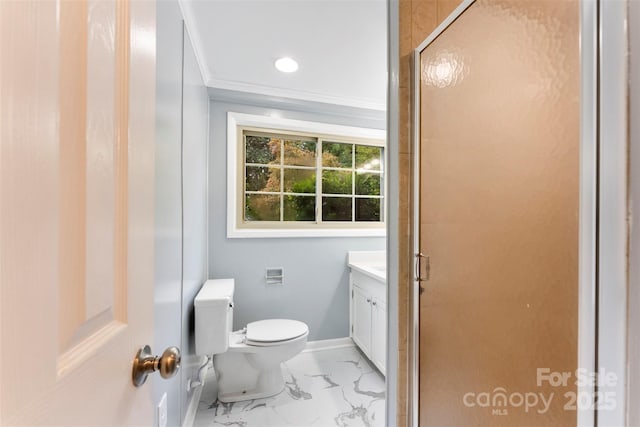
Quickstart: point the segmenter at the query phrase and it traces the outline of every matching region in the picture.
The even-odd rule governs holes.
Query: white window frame
[[[331,226],[326,223],[322,226],[300,223],[282,224],[276,227],[272,224],[262,227],[253,223],[250,227],[243,226],[241,218],[242,201],[244,197],[244,190],[241,186],[242,181],[240,163],[244,161],[244,153],[239,150],[239,140],[242,136],[240,128],[258,128],[273,132],[284,131],[333,136],[342,140],[347,138],[375,140],[386,141],[386,131],[378,129],[364,128],[298,120],[269,116],[264,116],[233,112],[227,112],[227,238],[321,237],[351,237],[386,236],[385,222],[375,223],[375,227],[360,224],[351,226],[345,223],[341,223]],[[385,170],[384,177],[386,183],[387,172]],[[385,163],[387,154],[384,149]],[[386,194],[383,199],[386,203]],[[384,219],[386,217],[386,204]],[[387,144],[382,144],[383,149]]]

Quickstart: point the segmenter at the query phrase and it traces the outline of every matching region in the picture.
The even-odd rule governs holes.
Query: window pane
[[[284,173],[284,192],[303,193],[316,193],[316,177],[315,170],[293,169],[285,168]]]
[[[248,194],[245,199],[245,221],[280,221],[280,195],[270,195]]]
[[[352,194],[352,171],[344,171],[324,170],[322,177],[322,193],[327,194]]]
[[[355,209],[356,221],[374,221],[379,222],[381,219],[381,199],[375,198],[356,198],[356,204]]]
[[[246,191],[280,192],[280,168],[259,167],[247,166],[246,169],[246,180],[245,178]]]
[[[369,173],[356,173],[355,190],[356,195],[380,195],[381,181],[381,174]]]
[[[284,196],[284,221],[315,221],[315,196]]]
[[[356,194],[360,194],[364,196],[380,196],[380,183],[382,176],[377,173],[356,173]]]
[[[357,169],[376,170],[381,170],[382,155],[382,151],[381,147],[368,146],[362,145],[356,145],[355,149],[356,151],[355,156]]]
[[[292,140],[284,140],[284,165],[307,166],[316,167],[316,141]]]
[[[248,135],[245,136],[246,158],[246,163],[267,164],[280,164],[280,150],[281,140],[274,138],[262,136],[254,136]]]
[[[322,147],[322,165],[326,167],[335,167],[352,168],[352,154],[353,144],[333,143],[323,142]]]
[[[348,197],[337,198],[327,197],[323,197],[322,202],[322,221],[352,221],[352,198]]]

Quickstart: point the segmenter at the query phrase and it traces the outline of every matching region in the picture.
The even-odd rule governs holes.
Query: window
[[[235,164],[235,185],[229,185],[229,199],[234,198],[228,217],[228,237],[323,236],[384,235],[385,184],[384,169],[384,143],[382,131],[373,130],[229,113],[229,165]]]

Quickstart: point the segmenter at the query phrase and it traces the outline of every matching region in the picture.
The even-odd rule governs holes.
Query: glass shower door
[[[580,102],[579,1],[478,1],[470,5],[457,19],[423,48],[420,54],[419,119],[419,250],[429,256],[430,271],[419,300],[419,420],[421,426],[576,425],[576,369],[578,365],[578,286],[580,158]]]

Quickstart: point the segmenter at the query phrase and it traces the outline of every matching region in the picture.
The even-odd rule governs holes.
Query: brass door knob
[[[146,345],[139,349],[133,361],[132,372],[132,381],[135,387],[139,387],[144,384],[149,374],[154,372],[159,371],[162,378],[167,379],[173,377],[179,370],[181,358],[180,350],[176,347],[170,347],[166,349],[160,357],[152,355],[150,346]]]

